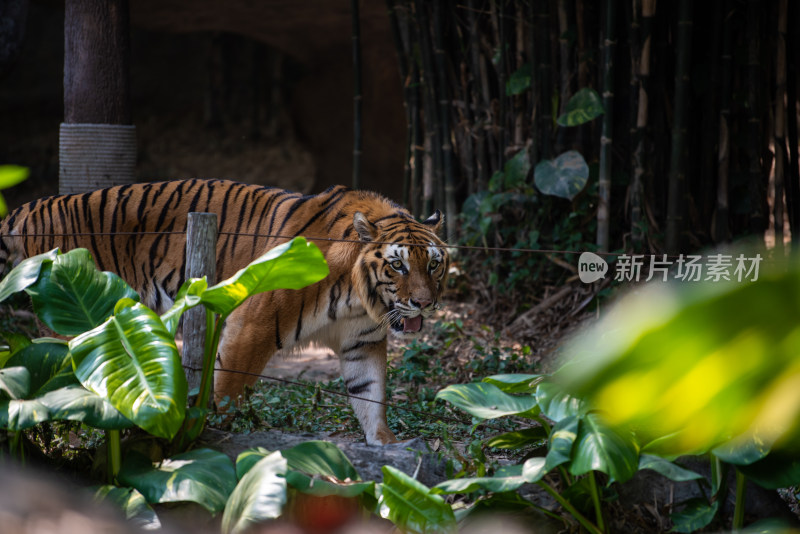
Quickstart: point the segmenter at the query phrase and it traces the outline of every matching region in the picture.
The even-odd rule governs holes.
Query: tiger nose
[[[432,303],[433,302],[429,299],[414,300],[412,297],[409,302],[414,306],[419,309],[425,309],[429,307]]]

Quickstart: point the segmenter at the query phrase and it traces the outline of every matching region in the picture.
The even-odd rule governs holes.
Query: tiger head
[[[437,210],[433,215],[421,223],[406,214],[370,222],[366,216],[360,212],[354,213],[354,227],[362,241],[366,242],[361,251],[353,273],[356,290],[369,316],[378,323],[386,324],[390,332],[401,338],[410,339],[416,337],[421,331],[424,318],[430,317],[439,306],[442,293],[445,286],[450,260],[444,244],[437,235],[443,220],[443,215]]]

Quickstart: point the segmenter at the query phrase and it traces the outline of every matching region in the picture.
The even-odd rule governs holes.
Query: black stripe
[[[368,340],[362,340],[355,343],[342,350],[343,354],[360,349],[365,347],[379,345],[387,338],[383,337],[381,339],[372,341]]]
[[[347,390],[349,394],[354,395],[359,395],[369,390],[371,385],[376,381],[370,379],[351,386],[347,386]]]
[[[282,344],[280,336],[279,319],[279,314],[275,312],[275,328],[276,342],[276,346],[277,350],[282,348]]]
[[[295,341],[299,341],[302,329],[302,323],[305,300],[301,299],[300,311],[299,312],[296,328]]]

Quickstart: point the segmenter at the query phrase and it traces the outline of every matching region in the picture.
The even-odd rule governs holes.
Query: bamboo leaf
[[[604,108],[602,100],[599,94],[593,89],[587,87],[581,89],[572,96],[565,106],[565,113],[561,115],[557,118],[557,122],[560,126],[571,127],[587,123],[591,121],[604,113]]]
[[[571,200],[582,191],[588,181],[589,173],[589,168],[581,154],[573,149],[560,155],[553,160],[544,160],[537,164],[534,170],[534,181],[536,186],[542,193]]]
[[[187,382],[174,340],[154,311],[138,303],[132,306],[119,309],[117,313],[100,326],[73,339],[69,344],[76,376],[85,387],[106,399],[126,417],[142,428],[157,436],[172,439],[183,422],[187,397]]]
[[[307,241],[302,237],[296,237],[291,241],[275,247],[239,271],[234,276],[211,287],[202,293],[202,303],[217,314],[227,316],[250,296],[263,292],[278,289],[301,289],[326,277],[330,271],[320,250],[312,243]]]
[[[224,509],[229,496],[236,486],[236,477],[233,465],[229,458],[222,453],[208,449],[196,449],[165,460],[156,466],[146,457],[134,451],[128,453],[124,459],[119,475],[120,482],[137,489],[144,496],[149,504],[192,501],[199,504],[215,515]]]
[[[70,336],[78,335],[101,324],[113,314],[115,304],[122,298],[139,299],[138,294],[123,280],[116,274],[98,271],[87,249],[76,249],[56,257],[51,263],[44,263],[37,281],[26,289],[30,295],[38,317],[51,329],[61,335]]]
[[[381,487],[381,496],[379,502],[381,516],[391,521],[403,531],[420,533],[437,532],[454,532],[456,527],[455,517],[451,507],[439,496],[432,493],[429,488],[400,471],[390,466],[382,466],[383,480]]]
[[[287,462],[280,452],[275,452],[262,458],[246,472],[227,500],[222,519],[222,533],[227,534],[236,534],[247,531],[251,527],[266,520],[279,517],[286,502],[287,481],[284,477],[287,469]]]

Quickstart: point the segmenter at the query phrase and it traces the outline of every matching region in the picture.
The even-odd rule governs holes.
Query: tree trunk
[[[798,46],[797,31],[800,15],[800,11],[796,2],[788,2],[788,20],[793,22],[786,27],[791,29],[787,34],[787,126],[789,153],[789,164],[787,176],[786,198],[792,239],[793,244],[800,243],[800,163],[798,156],[798,132],[797,115],[798,93],[797,78],[798,74],[797,63],[799,57],[794,48]]]
[[[604,63],[603,102],[605,110],[601,138],[598,188],[597,245],[599,250],[605,252],[609,250],[610,240],[610,213],[611,169],[613,125],[614,87],[613,83],[614,71],[614,52],[616,41],[615,23],[616,7],[616,0],[606,0],[606,25],[604,45]]]
[[[539,129],[541,141],[541,159],[552,159],[551,135],[553,126],[552,107],[552,87],[551,80],[552,66],[550,56],[549,27],[550,23],[549,0],[538,0],[539,9],[536,15],[536,31],[538,35],[538,79],[540,90],[540,124]]]
[[[748,183],[750,206],[748,222],[749,231],[754,234],[762,234],[767,229],[765,182],[761,163],[762,159],[762,120],[761,115],[763,108],[758,107],[761,102],[759,89],[763,83],[763,72],[761,67],[760,48],[760,18],[763,7],[762,3],[757,0],[748,0],[746,8],[746,27],[747,57],[746,80],[747,101],[746,106],[747,113],[746,144],[748,167]]]
[[[444,37],[446,30],[441,2],[434,2],[433,12],[434,22],[433,28],[434,34],[434,49],[437,78],[437,82],[435,86],[439,108],[442,163],[445,208],[446,212],[445,223],[446,236],[449,243],[456,243],[456,223],[457,211],[455,197],[455,183],[453,167],[453,148],[451,140],[451,134],[450,113],[451,103],[448,92],[447,74],[448,70],[447,60],[444,47]]]
[[[59,147],[59,190],[63,193],[78,193],[118,184],[131,183],[135,180],[136,146],[135,128],[131,125],[129,79],[129,9],[127,0],[71,0],[65,4],[64,27],[65,48],[64,55],[64,122],[61,126]]]
[[[0,38],[0,80],[13,67],[22,49],[25,35],[26,22],[29,8],[29,4],[28,0],[6,0],[0,3]]]
[[[677,52],[675,84],[675,109],[673,122],[668,193],[666,237],[666,249],[668,253],[677,254],[681,247],[681,233],[683,229],[687,160],[686,153],[687,133],[689,114],[690,66],[692,27],[692,0],[680,0],[676,48]]]

